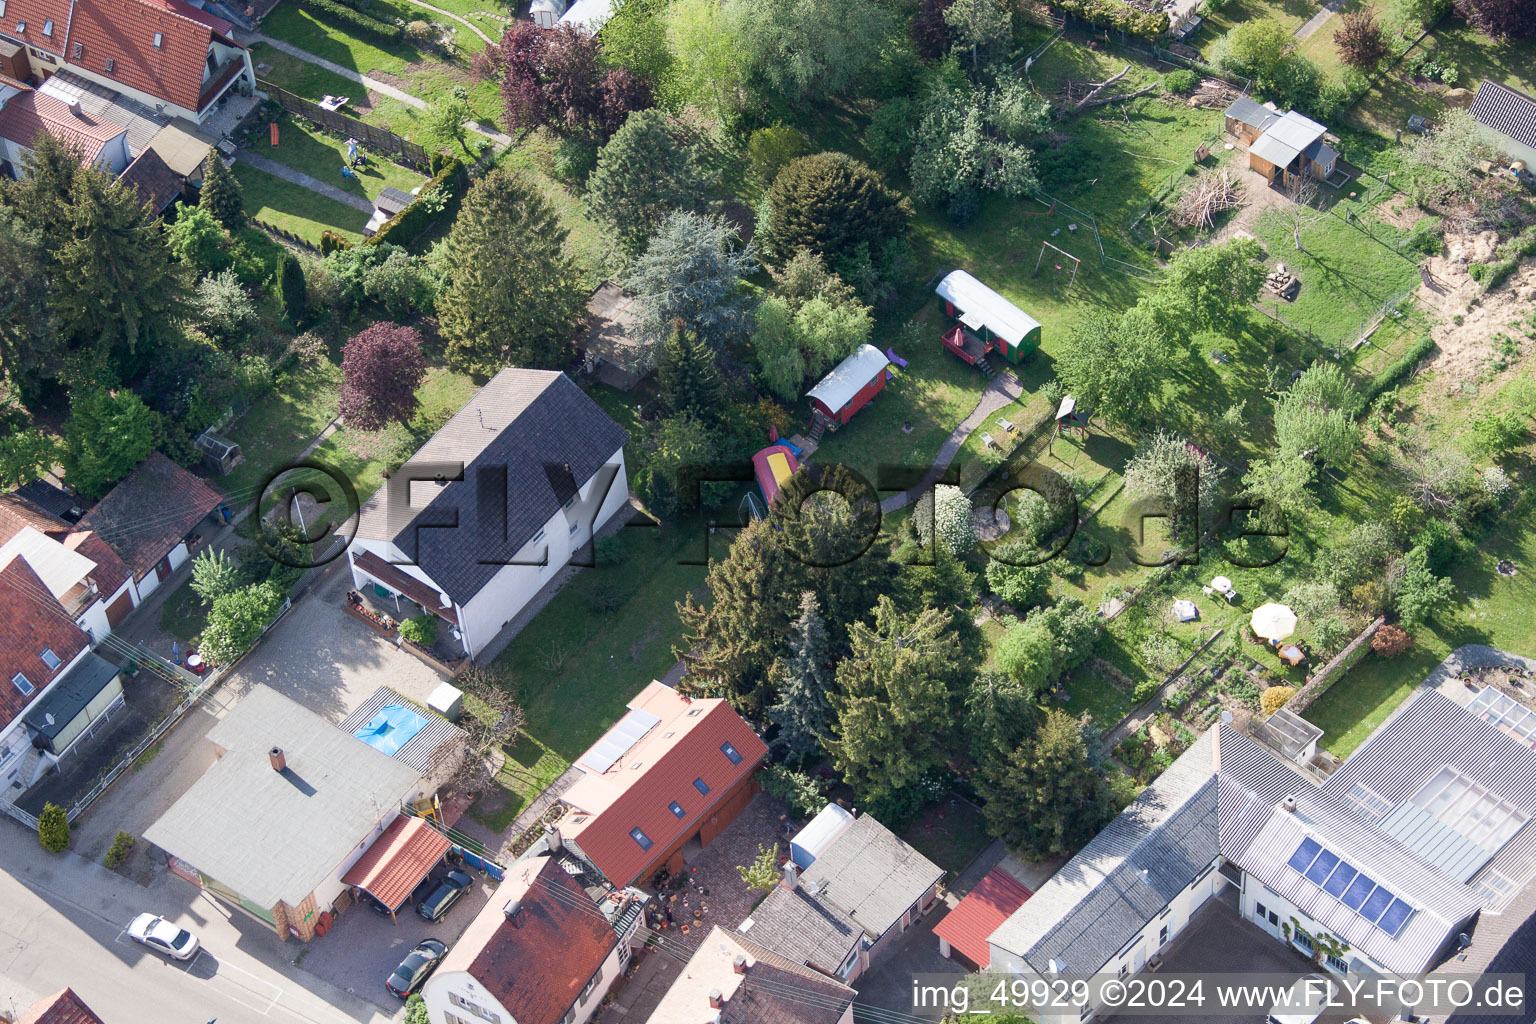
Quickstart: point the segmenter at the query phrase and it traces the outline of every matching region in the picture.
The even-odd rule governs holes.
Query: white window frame
[[[161,49],[163,46],[163,33],[159,32],[155,32],[153,36],[152,44],[155,49]]]
[[[42,35],[52,38],[54,23],[52,19],[45,19],[42,30]]]
[[[24,696],[30,697],[36,691],[36,687],[25,674],[21,672],[17,672],[13,676],[11,681],[14,687]]]
[[[44,648],[39,655],[40,660],[48,667],[50,671],[56,671],[62,666],[63,662],[51,648]]]

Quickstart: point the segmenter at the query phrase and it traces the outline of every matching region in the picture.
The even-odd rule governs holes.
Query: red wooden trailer
[[[807,394],[814,414],[828,421],[828,425],[834,428],[846,423],[885,386],[890,359],[874,345],[865,344],[835,367]]]

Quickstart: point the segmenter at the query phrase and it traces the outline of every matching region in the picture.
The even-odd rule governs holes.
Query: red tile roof
[[[148,204],[151,213],[157,216],[163,212],[182,194],[184,179],[168,166],[155,148],[144,148],[122,174],[120,180],[134,187],[138,194],[141,202]]]
[[[103,1024],[102,1020],[68,987],[33,1004],[24,1011],[17,1020],[17,1024]]]
[[[70,619],[23,556],[17,556],[0,573],[0,652],[0,727],[8,724],[19,715],[89,642],[87,634]],[[61,661],[59,670],[50,670],[39,656],[44,649],[51,649]],[[12,681],[17,672],[23,674],[34,688],[32,694],[24,695]]]
[[[211,36],[232,36],[231,24],[176,0],[78,0],[69,29],[67,60],[106,77],[196,112],[198,107]],[[105,61],[110,58],[116,62],[112,73],[105,72]],[[156,32],[162,35],[161,47],[154,48],[153,39]],[[82,47],[81,57],[73,56],[77,45]]]
[[[933,933],[949,942],[952,948],[983,969],[989,967],[990,957],[989,935],[1005,920],[1028,900],[1032,892],[1000,867],[996,867],[970,891],[958,905],[936,924]]]
[[[0,20],[0,31],[14,39],[21,39],[33,47],[60,55],[64,54],[64,41],[70,14],[70,0],[7,0],[4,18]],[[43,30],[51,20],[51,35],[44,35]],[[18,28],[24,23],[25,29]]]
[[[588,772],[560,797],[573,809],[561,820],[561,830],[614,885],[626,885],[636,880],[672,844],[697,830],[719,804],[754,773],[766,755],[767,747],[727,702],[717,698],[691,700],[654,681],[628,707],[654,715],[660,720],[603,772]],[[733,764],[721,747],[729,742],[741,756],[741,764]],[[630,832],[639,827],[652,844],[644,849]],[[685,811],[679,819],[669,807],[674,800]],[[701,778],[710,791],[703,795],[693,783]]]
[[[514,864],[488,904],[466,930],[438,970],[439,979],[457,971],[466,971],[509,1012],[517,1024],[558,1024],[617,944],[617,934],[588,894],[552,857],[543,856]],[[520,906],[517,923],[507,919],[503,908],[515,899]]]
[[[402,815],[394,820],[342,878],[343,883],[362,887],[387,907],[398,908],[414,888],[447,852],[451,843],[422,819]]]
[[[68,530],[70,525],[53,516],[26,499],[13,493],[0,494],[0,545],[8,542],[27,525],[45,534],[57,534]]]
[[[10,98],[0,109],[0,136],[29,149],[35,149],[37,136],[45,131],[80,151],[82,163],[92,163],[106,144],[127,132],[125,127],[112,121],[83,112],[77,116],[63,101],[29,89]]]
[[[198,523],[222,503],[222,497],[205,482],[179,466],[159,452],[153,452],[79,520],[77,530],[95,530],[136,574],[142,575],[168,554]]]
[[[79,531],[66,535],[63,539],[64,546],[96,562],[96,568],[90,572],[88,578],[95,583],[102,598],[108,600],[131,574],[129,568],[103,539],[92,531]]]

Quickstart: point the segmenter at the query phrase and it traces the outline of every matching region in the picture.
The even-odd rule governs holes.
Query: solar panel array
[[[633,709],[626,714],[603,738],[579,759],[579,763],[598,773],[605,772],[653,727],[660,722],[660,718],[651,712],[640,709]]]
[[[1325,892],[1390,936],[1396,938],[1414,912],[1413,908],[1401,899],[1309,836],[1300,843],[1288,861],[1289,866]]]

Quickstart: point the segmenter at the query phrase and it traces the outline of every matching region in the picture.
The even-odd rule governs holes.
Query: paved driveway
[[[151,758],[125,773],[79,820],[74,847],[87,857],[100,858],[120,828],[137,836],[170,807],[215,760],[211,746],[202,739],[215,722],[257,683],[268,685],[337,724],[384,684],[423,704],[443,678],[435,670],[371,632],[343,612],[340,606],[351,578],[344,563],[330,565],[318,583],[303,596],[229,678],[167,733]],[[150,870],[147,863],[138,864],[142,843],[127,871],[135,877]]]
[[[241,696],[252,685],[266,684],[337,724],[386,683],[409,698],[423,704],[444,678],[436,670],[373,633],[343,611],[342,604],[351,580],[344,558],[328,566],[320,581],[293,607],[239,667],[222,689]]]
[[[322,981],[366,1000],[392,1014],[403,1004],[384,987],[384,982],[414,945],[431,936],[451,947],[487,902],[498,883],[477,877],[476,883],[437,923],[429,923],[417,915],[409,902],[393,920],[357,903],[342,913],[328,934],[312,941],[303,951],[297,966]],[[447,867],[440,865],[433,876],[446,875]]]

